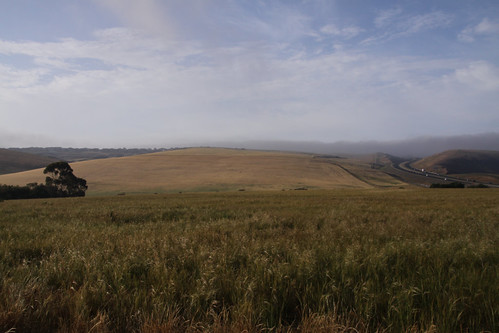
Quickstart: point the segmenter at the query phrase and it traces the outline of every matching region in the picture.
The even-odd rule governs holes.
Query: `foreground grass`
[[[151,332],[188,331],[237,331],[288,330],[341,332],[355,329],[359,331],[423,331],[460,332],[499,331],[499,192],[494,190],[467,190],[303,191],[263,193],[186,194],[153,196],[7,201],[0,203],[0,331],[74,332],[137,331]]]

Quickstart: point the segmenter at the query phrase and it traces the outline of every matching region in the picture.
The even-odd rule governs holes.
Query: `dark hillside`
[[[131,156],[163,151],[166,149],[138,149],[116,148],[73,148],[51,147],[41,148],[43,147],[30,147],[28,148],[10,148],[10,150],[43,156],[71,162],[117,157]]]
[[[5,174],[23,171],[40,168],[44,167],[53,162],[58,161],[58,159],[26,153],[5,149],[0,149],[0,174]]]
[[[427,170],[443,174],[474,174],[478,173],[491,174],[499,174],[499,151],[458,150],[451,150],[425,158],[414,163],[412,165],[417,168],[423,168]]]

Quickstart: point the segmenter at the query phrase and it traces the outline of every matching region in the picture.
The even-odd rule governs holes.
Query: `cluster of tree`
[[[483,184],[479,184],[477,185],[471,185],[467,187],[469,188],[489,188],[489,186]]]
[[[31,183],[24,186],[0,185],[0,200],[17,199],[44,198],[57,197],[72,197],[85,196],[85,192],[88,187],[85,179],[76,177],[73,173],[73,170],[67,162],[57,162],[49,164],[44,170],[43,173],[47,175],[45,182],[45,184]]]
[[[458,182],[454,182],[452,183],[447,184],[435,183],[431,184],[430,188],[465,188],[465,185],[462,183]],[[489,186],[483,184],[480,184],[476,185],[469,185],[468,188],[489,188]]]
[[[435,183],[431,184],[430,188],[463,188],[466,186],[462,183],[458,182],[451,182],[453,183],[443,184],[439,183]]]

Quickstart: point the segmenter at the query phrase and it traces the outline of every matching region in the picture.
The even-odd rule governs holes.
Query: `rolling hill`
[[[499,174],[499,151],[488,151],[466,150],[450,150],[424,158],[411,164],[417,168],[422,168],[443,174],[473,174],[478,173]]]
[[[28,148],[10,148],[10,150],[53,158],[59,160],[70,162],[116,157],[123,157],[157,152],[167,150],[165,149],[146,149],[124,148],[73,148],[51,147],[30,147]]]
[[[333,156],[319,156],[306,154],[214,148],[192,148],[126,157],[94,160],[71,163],[75,175],[86,179],[89,186],[88,195],[116,194],[121,192],[132,193],[141,193],[195,191],[265,190],[275,190],[305,188],[367,188],[385,186],[399,186],[405,184],[381,171],[371,168],[369,163],[359,160],[340,158]],[[32,182],[44,182],[43,170],[40,169],[0,176],[0,184],[23,185]]]
[[[412,163],[412,167],[423,169],[441,174],[448,175],[459,176],[463,178],[472,178],[484,182],[497,182],[499,179],[499,151],[462,150],[450,150],[427,157]]]
[[[0,175],[5,174],[40,168],[44,167],[53,162],[58,161],[58,159],[47,157],[6,149],[0,149]]]

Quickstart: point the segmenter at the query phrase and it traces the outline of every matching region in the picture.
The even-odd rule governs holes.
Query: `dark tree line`
[[[466,186],[462,183],[458,182],[453,182],[451,183],[444,183],[446,184],[439,183],[435,183],[431,184],[430,188],[463,188]]]
[[[454,182],[446,184],[437,183],[433,183],[430,187],[431,188],[465,188],[465,186],[463,183],[457,182]],[[477,184],[479,185],[469,185],[468,188],[490,188],[486,185],[482,184]]]
[[[46,198],[59,197],[78,197],[85,196],[85,192],[88,187],[85,179],[76,177],[73,173],[73,170],[67,162],[57,162],[49,164],[44,170],[43,173],[47,175],[45,180],[45,184],[30,183],[25,186],[0,185],[0,200],[17,199]]]

